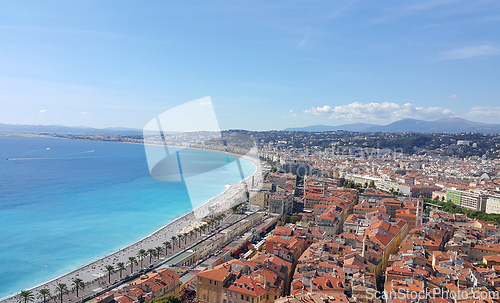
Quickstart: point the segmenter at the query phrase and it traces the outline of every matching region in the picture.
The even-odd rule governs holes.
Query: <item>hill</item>
[[[432,121],[419,120],[415,119],[404,119],[385,125],[378,125],[359,123],[334,126],[317,125],[298,128],[289,128],[284,131],[305,131],[309,132],[332,131],[337,131],[341,130],[361,132],[385,132],[389,133],[398,132],[409,132],[432,133],[461,133],[470,132],[488,134],[500,134],[500,124],[489,124],[476,122],[456,117],[454,118],[445,118]]]

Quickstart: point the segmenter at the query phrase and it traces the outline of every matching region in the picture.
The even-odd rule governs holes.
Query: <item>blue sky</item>
[[[141,128],[155,116],[171,108],[210,95],[221,128],[264,130],[318,124],[336,125],[358,122],[385,124],[403,118],[433,119],[457,116],[480,122],[500,123],[500,2],[487,0],[339,1],[275,1],[271,2],[231,1],[0,1],[0,123],[25,124],[56,124],[76,126]]]

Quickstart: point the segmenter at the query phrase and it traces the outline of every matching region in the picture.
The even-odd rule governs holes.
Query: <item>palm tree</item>
[[[195,234],[197,238],[198,236],[198,232],[201,230],[197,227],[193,229],[193,230]]]
[[[156,250],[151,248],[146,252],[148,252],[150,259],[150,265],[152,262],[152,256],[155,254]]]
[[[117,267],[120,272],[120,280],[122,277],[122,272],[125,268],[125,263],[123,262],[119,262],[118,264],[117,262]]]
[[[72,280],[72,284],[75,288],[76,290],[76,294],[78,298],[79,289],[82,289],[82,291],[85,287],[85,285],[82,279],[76,278]]]
[[[172,247],[171,246],[170,242],[166,241],[162,243],[165,247],[165,256],[169,255],[168,254],[168,249]]]
[[[108,274],[108,279],[109,281],[108,280],[109,284],[111,279],[111,274],[114,272],[115,268],[111,265],[108,265],[104,268],[107,270]]]
[[[194,231],[195,230],[191,229],[188,234],[189,234],[190,240],[192,241],[193,236],[194,232]]]
[[[137,253],[138,260],[139,258],[141,262],[141,269],[143,266],[143,260],[145,256],[146,258],[147,252],[146,254],[146,250],[142,249]]]
[[[35,297],[31,290],[24,290],[26,291],[21,291],[18,296],[17,301],[17,302],[21,303],[25,303],[32,302],[35,300]]]
[[[176,236],[172,236],[171,239],[174,250],[175,250],[175,244],[177,237]]]
[[[45,288],[43,289],[41,289],[37,292],[39,292],[38,298],[43,300],[43,303],[47,302],[46,301],[46,298],[51,296],[50,290]]]
[[[58,293],[60,298],[60,302],[63,303],[63,296],[68,290],[67,285],[63,283],[59,283],[56,287],[56,292]]]
[[[163,247],[158,246],[157,248],[156,246],[157,256],[158,261],[159,260],[160,254],[163,249],[161,248]]]
[[[184,241],[184,245],[186,246],[187,239],[188,235],[188,233],[184,233],[183,235]]]
[[[183,236],[181,233],[179,236],[178,234],[177,240],[179,249],[181,247],[181,243]]]
[[[129,257],[128,260],[129,258],[129,263],[131,267],[131,275],[133,271],[133,264],[136,263],[137,265],[137,261],[135,257]]]

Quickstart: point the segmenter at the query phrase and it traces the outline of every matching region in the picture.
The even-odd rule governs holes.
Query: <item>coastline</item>
[[[119,262],[123,262],[127,263],[128,257],[133,256],[135,257],[138,250],[145,249],[157,246],[162,246],[163,241],[170,241],[171,237],[178,235],[178,231],[188,226],[194,222],[198,222],[202,220],[195,217],[195,212],[201,209],[213,206],[218,207],[217,212],[225,211],[230,208],[232,200],[241,197],[242,192],[251,178],[256,176],[261,170],[260,160],[250,157],[222,151],[196,148],[191,148],[201,150],[218,152],[231,155],[252,162],[255,167],[254,173],[238,183],[231,184],[224,189],[221,193],[205,201],[200,207],[174,219],[150,234],[135,242],[125,247],[120,248],[109,254],[91,261],[60,276],[28,289],[34,291],[44,288],[49,288],[52,294],[55,294],[54,288],[57,283],[66,283],[70,289],[71,285],[71,280],[75,278],[80,278],[86,283],[94,282],[102,278],[107,276],[104,267],[107,265],[115,265]],[[52,137],[36,135],[0,134],[0,136],[12,136],[36,138],[57,139]],[[17,293],[0,299],[0,302],[16,302]],[[116,143],[127,143],[140,144],[131,142],[113,142]],[[84,141],[98,141],[96,140],[81,140]],[[127,266],[125,272],[129,271]]]

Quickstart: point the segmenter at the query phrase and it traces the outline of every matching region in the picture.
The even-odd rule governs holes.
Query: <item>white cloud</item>
[[[210,105],[213,103],[210,101],[206,102],[200,102],[201,107],[202,106]]]
[[[440,60],[451,60],[464,59],[476,57],[480,56],[499,55],[500,53],[500,48],[489,45],[480,45],[478,46],[466,47],[462,48],[458,48],[448,51],[442,52],[438,55]]]
[[[293,113],[293,110],[288,111],[291,113]]]
[[[450,95],[450,98],[456,98],[459,96],[455,94],[454,95]]]
[[[418,107],[408,103],[401,105],[394,103],[385,102],[381,103],[370,103],[364,104],[359,102],[355,102],[350,104],[332,107],[328,105],[321,107],[312,108],[304,111],[304,113],[325,116],[332,119],[360,120],[371,121],[389,120],[393,121],[406,118],[411,118],[427,120],[431,120],[445,117],[454,116],[453,112],[448,109],[444,109],[440,107]]]
[[[84,116],[91,114],[88,112],[82,111],[84,112],[79,113]]]
[[[47,111],[46,109],[42,109],[44,110],[40,110],[39,113],[43,113]]]
[[[471,117],[478,118],[499,118],[500,116],[500,107],[491,107],[487,106],[485,107],[473,107],[466,115]]]

